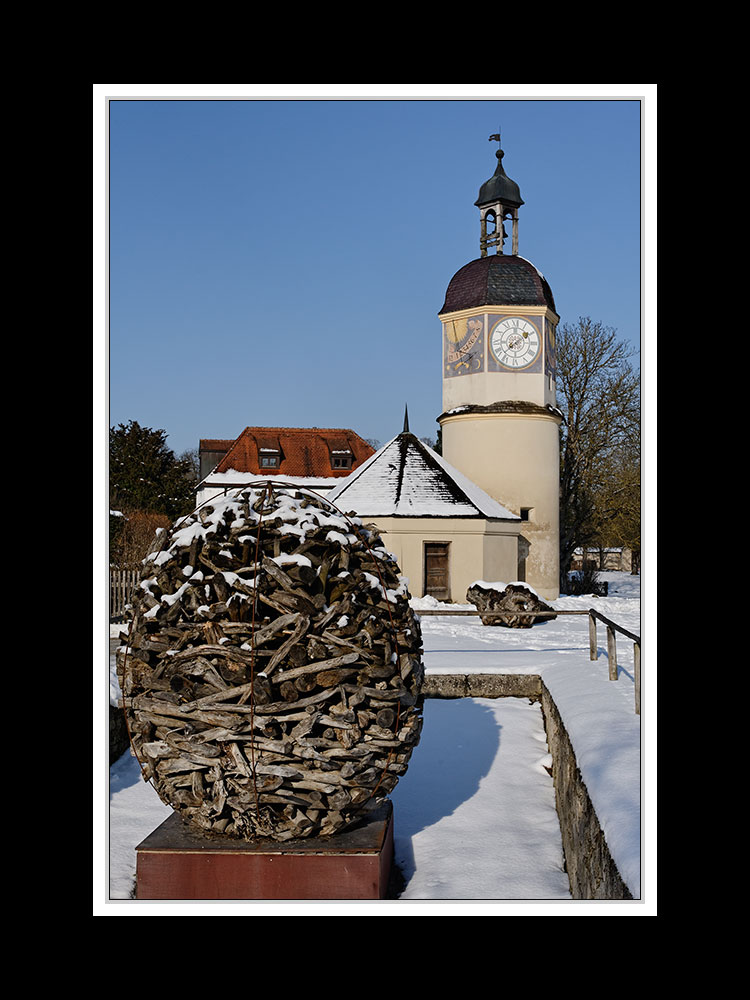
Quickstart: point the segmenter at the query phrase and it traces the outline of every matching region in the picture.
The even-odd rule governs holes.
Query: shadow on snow
[[[407,881],[415,872],[411,840],[416,834],[451,814],[478,791],[481,779],[489,772],[500,745],[501,728],[492,710],[471,698],[450,700],[425,699],[424,722],[420,741],[412,755],[407,773],[402,777],[390,796],[394,806],[394,828],[398,843],[399,864]]]

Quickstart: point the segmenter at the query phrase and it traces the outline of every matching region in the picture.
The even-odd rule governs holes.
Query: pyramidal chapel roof
[[[365,517],[399,516],[404,517],[469,517],[514,520],[520,519],[496,501],[411,433],[403,432],[380,449],[327,496],[338,508]]]

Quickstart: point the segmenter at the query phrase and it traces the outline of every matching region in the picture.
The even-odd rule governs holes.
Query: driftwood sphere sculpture
[[[422,647],[419,623],[410,607],[406,583],[376,531],[307,492],[267,484],[213,501],[160,535],[146,560],[126,645],[118,653],[118,673],[132,747],[146,778],[191,827],[206,834],[253,840],[326,836],[351,824],[395,787],[419,738],[422,719]]]

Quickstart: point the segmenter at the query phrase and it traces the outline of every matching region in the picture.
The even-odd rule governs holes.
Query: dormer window
[[[274,434],[268,434],[257,437],[258,457],[259,466],[261,470],[268,469],[276,469],[280,468],[281,458],[281,446],[278,436]]]
[[[332,470],[349,470],[353,467],[354,456],[349,442],[346,437],[328,437],[327,442]]]

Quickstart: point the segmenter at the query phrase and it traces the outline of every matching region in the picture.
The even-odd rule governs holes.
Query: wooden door
[[[432,596],[441,601],[450,601],[449,543],[439,542],[432,542],[424,544],[424,594]]]

